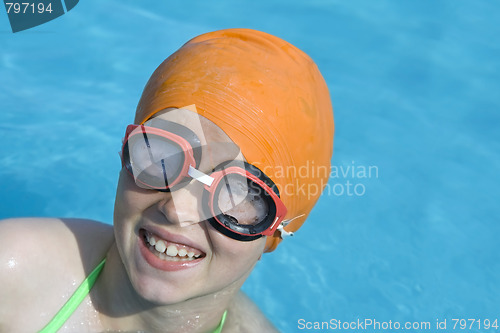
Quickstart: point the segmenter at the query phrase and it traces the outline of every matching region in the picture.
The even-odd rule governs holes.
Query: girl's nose
[[[194,181],[183,187],[165,194],[165,199],[158,203],[158,208],[160,211],[166,218],[169,223],[176,224],[183,227],[195,224],[206,220],[207,218],[203,212],[202,203],[203,190],[202,185]]]

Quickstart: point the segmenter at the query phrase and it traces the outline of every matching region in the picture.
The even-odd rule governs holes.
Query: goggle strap
[[[196,169],[190,165],[188,171],[188,175],[194,179],[210,187],[212,184],[214,180],[214,178]]]
[[[289,232],[284,229],[289,223],[296,219],[301,217],[305,215],[306,214],[301,214],[291,219],[285,220],[281,222],[277,229],[279,232],[280,230],[280,235],[282,239],[293,236],[294,234],[293,232]]]
[[[292,232],[288,232],[285,230],[284,229],[284,225],[282,224],[280,224],[277,229],[280,233],[281,240],[282,239],[284,239],[290,236],[290,237],[294,235],[294,233]]]

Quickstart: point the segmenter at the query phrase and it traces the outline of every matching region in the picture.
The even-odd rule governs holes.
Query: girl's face
[[[240,287],[251,271],[263,252],[265,244],[265,237],[247,242],[238,241],[221,234],[208,223],[202,209],[203,183],[193,180],[183,187],[171,192],[162,192],[138,187],[129,172],[121,169],[115,205],[114,220],[116,243],[129,278],[136,291],[145,299],[159,304],[171,304],[218,292]],[[202,157],[198,170],[208,173],[217,165],[223,162],[243,159],[236,146],[218,126],[194,112],[174,109],[154,116],[186,126],[199,137],[202,145]]]

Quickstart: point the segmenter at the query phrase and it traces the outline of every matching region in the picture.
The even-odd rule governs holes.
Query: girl
[[[87,220],[51,219],[11,219],[0,222],[0,284],[0,332],[89,332],[112,331],[172,332],[274,332],[275,328],[239,289],[265,251],[272,252],[283,238],[292,234],[302,225],[327,182],[333,145],[333,115],[327,87],[318,69],[309,57],[287,42],[265,33],[246,29],[230,29],[205,34],[192,39],[162,63],[149,80],[138,105],[134,124],[127,126],[122,147],[122,164],[117,191],[113,226]]]

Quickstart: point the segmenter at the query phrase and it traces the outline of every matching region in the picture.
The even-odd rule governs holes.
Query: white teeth
[[[161,253],[164,252],[166,248],[167,248],[165,244],[162,240],[158,240],[155,245],[156,252],[157,251]]]
[[[150,234],[146,233],[145,236],[146,241],[149,245],[150,251],[156,254],[160,259],[165,260],[173,261],[186,260],[192,260],[201,257],[201,254],[197,254],[193,251],[188,251],[185,247],[178,248],[177,245],[171,244],[169,246],[168,242],[161,239],[155,239],[155,237]]]
[[[177,256],[178,252],[177,247],[174,245],[169,245],[167,249],[166,255],[174,257]]]

